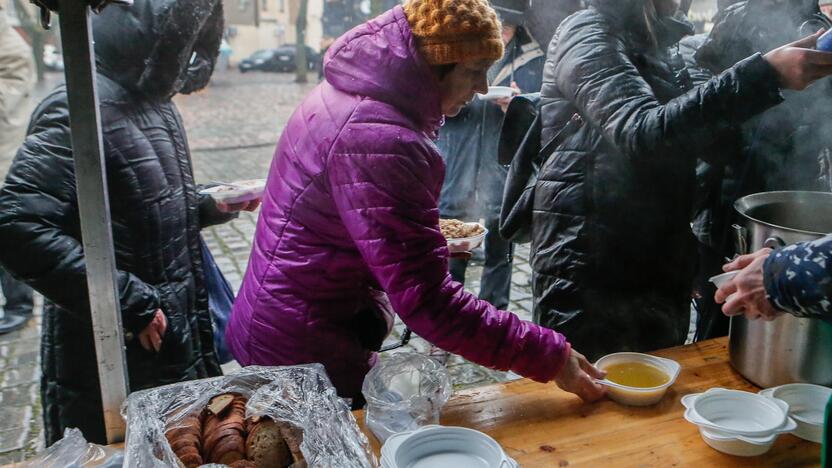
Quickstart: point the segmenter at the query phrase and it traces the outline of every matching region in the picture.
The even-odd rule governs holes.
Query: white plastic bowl
[[[709,281],[714,284],[718,288],[719,288],[726,283],[733,279],[741,270],[735,270],[737,271],[732,271],[713,276],[713,277],[709,278]]]
[[[760,395],[748,392],[718,388],[713,388],[704,393],[685,396],[681,401],[687,409],[685,416],[687,420],[702,427],[726,433],[749,436],[768,436],[774,433],[784,426],[788,418],[789,407],[787,403],[781,400],[766,398]]]
[[[456,253],[469,252],[479,247],[483,242],[488,231],[485,227],[478,223],[465,223],[466,226],[479,225],[483,230],[481,233],[475,236],[464,238],[452,238],[446,239],[448,247],[450,253]]]
[[[699,428],[700,434],[706,444],[718,451],[728,454],[737,456],[750,457],[762,455],[768,452],[776,439],[775,435],[768,439],[757,441],[750,440],[746,438],[741,439],[736,437],[722,435],[717,432],[713,432],[703,428]]]
[[[460,467],[481,468],[517,468],[516,462],[507,456],[499,444],[488,435],[468,428],[430,425],[414,431],[401,433],[391,436],[382,447],[382,466],[386,468],[456,468]]]
[[[783,401],[747,392],[714,388],[704,393],[687,395],[680,400],[686,409],[684,416],[686,420],[698,426],[701,435],[706,444],[721,452],[739,456],[757,456],[766,453],[780,434],[791,432],[797,427],[796,422],[788,416],[789,406]]]
[[[257,180],[249,180],[234,182],[235,185],[239,185],[246,188],[240,188],[221,185],[213,187],[200,191],[200,194],[207,194],[217,201],[229,204],[235,204],[260,199],[265,191],[266,179],[259,179]]]
[[[664,396],[668,388],[674,384],[678,377],[681,367],[678,362],[668,359],[640,353],[622,352],[608,355],[601,358],[596,362],[595,366],[602,370],[607,366],[627,362],[638,362],[650,365],[659,369],[665,373],[669,379],[666,383],[660,386],[649,388],[630,387],[607,380],[598,381],[608,387],[608,396],[613,400],[624,405],[635,406],[648,406],[658,403]]]
[[[832,389],[817,385],[801,383],[789,384],[760,391],[760,395],[781,400],[789,404],[789,414],[795,421],[797,426],[793,434],[805,440],[817,443],[822,443],[823,435],[825,408],[827,403],[832,395]]]
[[[485,100],[495,100],[503,98],[511,97],[519,93],[516,89],[506,86],[489,86],[487,94],[478,94],[479,98]]]

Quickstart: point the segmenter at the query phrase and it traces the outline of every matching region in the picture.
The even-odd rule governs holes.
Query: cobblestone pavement
[[[294,108],[315,84],[298,85],[292,82],[293,75],[257,73],[242,75],[232,71],[216,76],[209,88],[197,94],[175,98],[187,127],[197,181],[232,180],[266,177],[277,138]],[[40,311],[38,306],[35,318],[24,330],[0,336],[0,434],[0,464],[21,460],[42,449],[40,411],[38,387]],[[257,213],[244,213],[235,221],[203,231],[204,236],[220,267],[236,291],[239,286],[246,268],[257,217]],[[516,378],[515,374],[495,371],[467,362],[460,357],[439,355],[445,359],[456,389],[500,382]],[[516,249],[510,309],[524,319],[531,319],[530,267],[528,263],[528,248],[520,246]],[[410,344],[393,352],[416,352],[437,354],[425,340],[415,337]],[[478,289],[482,266],[474,261],[467,271],[467,287],[475,293]],[[391,343],[399,339],[404,327],[402,323],[397,323],[390,339]],[[0,160],[0,175],[5,175],[10,160]],[[42,87],[47,91],[52,88],[59,77],[51,76],[51,86]],[[225,366],[226,370],[233,370],[235,364]]]

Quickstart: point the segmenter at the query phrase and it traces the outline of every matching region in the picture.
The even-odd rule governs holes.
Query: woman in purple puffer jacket
[[[362,378],[376,362],[376,352],[389,329],[384,312],[392,309],[415,333],[442,348],[483,365],[514,372],[541,382],[555,380],[560,387],[591,401],[603,395],[603,388],[591,380],[604,376],[557,333],[522,320],[467,293],[448,275],[448,248],[439,228],[437,203],[444,176],[444,163],[433,142],[445,115],[453,116],[478,92],[487,92],[486,71],[503,53],[498,19],[485,0],[412,0],[349,32],[329,48],[325,61],[324,80],[295,111],[281,137],[271,167],[250,261],[226,334],[227,343],[242,365],[287,365],[322,362],[340,395],[361,401]]]

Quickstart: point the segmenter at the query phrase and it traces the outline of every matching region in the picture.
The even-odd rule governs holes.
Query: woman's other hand
[[[555,378],[556,384],[562,389],[566,391],[577,395],[587,402],[595,401],[603,397],[606,393],[606,387],[593,381],[596,379],[602,379],[606,377],[606,372],[596,368],[580,353],[572,349],[569,357],[564,367]]]
[[[726,272],[741,270],[736,276],[718,289],[715,295],[715,302],[723,304],[722,311],[726,316],[745,315],[746,319],[755,320],[760,318],[770,321],[778,317],[781,313],[773,307],[768,299],[765,288],[763,267],[766,260],[773,250],[766,248],[751,254],[741,256],[723,267]]]
[[[824,31],[822,30],[812,35],[792,43],[782,46],[767,53],[764,58],[776,71],[780,77],[781,87],[785,89],[802,90],[806,88],[815,81],[821,78],[832,75],[832,53],[814,50],[817,40]]]

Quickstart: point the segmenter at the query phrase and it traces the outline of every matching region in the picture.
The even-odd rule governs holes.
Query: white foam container
[[[202,190],[198,193],[211,196],[215,201],[230,204],[241,203],[256,200],[261,198],[265,190],[266,182],[265,178],[256,180],[249,180],[233,182],[236,185],[241,185],[246,188],[239,188],[221,185]]]
[[[466,226],[480,226],[483,230],[481,233],[475,236],[464,238],[452,238],[446,239],[448,247],[450,253],[456,253],[469,252],[479,247],[483,242],[488,231],[485,227],[478,223],[465,223]]]
[[[686,420],[698,426],[701,435],[706,444],[721,452],[739,456],[757,456],[766,453],[780,434],[791,432],[797,427],[796,422],[788,416],[790,406],[784,401],[743,391],[714,388],[704,393],[687,395],[680,400],[686,409],[684,416]]]
[[[514,88],[506,86],[489,86],[487,94],[478,94],[479,98],[485,100],[495,100],[514,96],[516,94],[520,93]]]
[[[664,396],[668,388],[674,384],[678,377],[681,367],[678,362],[668,359],[641,353],[627,352],[620,352],[607,355],[601,358],[594,365],[602,370],[607,366],[628,362],[638,362],[653,366],[664,372],[670,378],[667,382],[660,386],[648,388],[630,387],[606,380],[602,382],[608,387],[608,396],[613,400],[624,405],[635,406],[648,406],[658,403]]]
[[[385,443],[381,451],[381,465],[385,468],[516,468],[520,466],[507,455],[496,441],[486,434],[468,428],[431,425],[416,430],[393,435]]]
[[[797,427],[792,434],[805,440],[822,444],[823,436],[825,409],[827,403],[832,395],[832,389],[817,385],[802,383],[794,383],[763,390],[758,393],[765,397],[785,401],[789,406],[789,416],[795,420]]]

